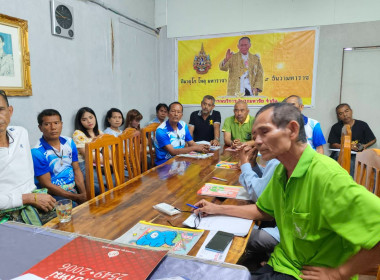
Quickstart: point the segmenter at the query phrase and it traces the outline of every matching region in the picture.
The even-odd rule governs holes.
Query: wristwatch
[[[219,143],[220,139],[219,137],[215,137],[214,140],[217,140]]]

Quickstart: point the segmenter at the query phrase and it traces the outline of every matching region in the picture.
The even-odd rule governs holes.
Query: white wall
[[[121,14],[130,18],[138,21],[150,27],[154,28],[155,18],[155,5],[154,0],[87,0],[89,1],[93,1],[109,8]]]
[[[197,0],[190,1],[182,0],[156,0],[156,11],[160,5],[160,13],[156,13],[156,24],[166,22],[168,27],[161,30],[159,47],[165,46],[165,52],[160,50],[160,68],[166,68],[160,75],[160,98],[175,99],[175,63],[172,57],[175,52],[174,38],[235,32],[254,31],[310,26],[321,26],[320,34],[317,75],[316,79],[316,91],[315,106],[304,110],[305,114],[320,121],[326,140],[330,131],[331,126],[336,122],[335,107],[340,101],[340,90],[343,47],[354,47],[380,45],[380,38],[378,34],[380,27],[380,1],[374,0],[357,1],[353,0],[324,0],[318,1],[306,0],[238,0],[234,1],[222,0],[211,0],[207,1]],[[188,121],[191,113],[199,107],[187,107],[184,111],[184,120]],[[221,107],[222,120],[232,114],[232,108]],[[364,103],[369,101],[366,93],[362,93]],[[251,109],[251,114],[255,114],[258,109]],[[374,118],[378,117],[380,113],[373,113]],[[166,14],[162,12],[166,8]],[[351,105],[355,110],[355,104]],[[329,149],[327,144],[325,150]],[[380,135],[376,135],[379,139]]]
[[[316,95],[314,108],[308,108],[304,110],[305,115],[320,121],[326,141],[332,125],[337,121],[335,111],[335,107],[340,103],[340,91],[342,60],[343,48],[348,47],[354,47],[380,45],[380,38],[379,34],[380,26],[380,21],[372,22],[321,26],[320,31],[318,66],[316,79]],[[160,62],[160,67],[165,67],[167,70],[160,75],[160,84],[165,84],[166,91],[162,91],[163,86],[160,86],[160,93],[161,97],[170,100],[175,100],[175,91],[174,87],[175,81],[175,64],[172,57],[175,51],[175,46],[174,39],[164,37],[166,29],[162,29],[160,37],[160,46],[164,46],[168,48],[165,53],[161,53]],[[216,109],[221,112],[223,122],[225,118],[233,114],[232,108],[221,107]],[[188,122],[192,111],[200,109],[197,107],[185,107],[183,119]],[[363,102],[370,102],[366,96],[366,92],[360,92]],[[373,118],[378,119],[380,115],[378,112],[373,112]],[[258,109],[251,108],[251,114],[254,115]],[[352,104],[354,112],[356,104]],[[325,145],[325,152],[329,146]],[[379,140],[380,142],[380,135],[376,135]]]
[[[199,4],[198,15],[202,22],[189,29],[190,24],[178,17],[178,22],[168,21],[168,27],[163,27],[158,38],[151,30],[137,25],[89,1],[69,1],[75,10],[75,40],[69,40],[51,35],[50,22],[50,2],[46,0],[0,0],[0,13],[28,20],[33,97],[11,97],[10,102],[16,107],[11,123],[28,128],[32,145],[40,136],[36,120],[37,113],[46,108],[56,108],[62,113],[64,124],[63,135],[72,135],[74,116],[79,107],[88,106],[95,110],[101,123],[107,110],[111,107],[119,107],[125,114],[129,109],[136,108],[144,114],[143,125],[155,114],[154,109],[157,103],[162,102],[171,103],[175,98],[175,46],[174,39],[167,36],[167,30],[172,29],[182,30],[179,36],[217,33],[208,29],[213,26],[214,15],[225,14],[227,10],[234,14],[251,7],[251,2],[244,0],[235,1],[233,6],[223,0],[212,9],[201,9],[202,3],[206,6],[216,1],[199,1],[167,0],[121,1],[97,1],[107,5],[112,5],[133,18],[140,19],[149,25],[155,22],[152,11],[158,11],[154,8],[157,4],[168,5],[168,11],[186,17],[183,11],[187,11],[188,15],[194,14],[191,6]],[[342,53],[344,47],[380,45],[378,33],[380,29],[380,21],[371,22],[322,26],[320,30],[320,36],[315,107],[310,109],[305,109],[305,114],[320,121],[326,138],[331,126],[336,120],[334,109],[339,102]],[[321,1],[333,9],[334,19],[340,18],[342,4],[342,0],[335,0],[333,5]],[[113,21],[115,44],[115,64],[113,70],[111,62],[111,37],[110,28]],[[231,32],[230,26],[233,18],[218,23],[218,33]],[[355,16],[347,10],[353,21],[361,19],[363,10],[350,0],[346,0],[358,10]],[[288,18],[297,17],[298,9],[288,10],[282,7]],[[232,108],[220,108],[223,119],[232,114]],[[191,107],[184,110],[184,120],[188,121],[191,112],[199,107]],[[378,1],[361,1],[363,7],[374,8]],[[258,30],[242,24],[235,31],[253,31]],[[309,4],[308,13],[312,14],[315,1],[303,1]],[[301,4],[296,0],[284,2],[290,4]],[[373,18],[374,12],[368,12],[368,19]],[[331,19],[330,12],[326,12],[326,18]],[[273,4],[273,1],[260,1],[262,5],[267,2]],[[163,17],[163,10],[159,9],[159,15]],[[255,114],[258,109],[252,109],[250,113]],[[302,5],[298,5],[299,9],[307,9]],[[168,13],[168,18],[175,15]],[[317,12],[323,8],[315,8]],[[290,23],[284,20],[285,25]]]
[[[146,28],[136,25],[89,1],[65,1],[74,8],[75,26],[75,38],[71,40],[51,35],[50,0],[35,0],[31,1],[19,0],[0,0],[0,13],[27,20],[29,28],[29,45],[31,64],[31,74],[33,95],[29,97],[10,97],[10,102],[14,107],[14,114],[11,121],[12,125],[21,125],[27,128],[29,132],[31,144],[34,145],[41,134],[38,129],[36,119],[38,112],[48,108],[55,108],[61,112],[64,124],[63,135],[71,136],[74,129],[74,116],[78,109],[84,105],[93,108],[97,115],[99,123],[103,123],[103,118],[107,110],[112,107],[117,107],[125,113],[132,108],[140,110],[144,117],[143,125],[151,118],[158,100],[158,74],[157,37],[153,32]],[[153,25],[154,21],[154,0],[145,0],[136,5],[130,1],[125,1],[124,9],[139,10],[135,17],[140,16],[145,21]],[[114,28],[115,48],[115,64],[112,70],[111,49],[111,20]]]
[[[174,37],[193,36],[234,32],[268,30],[272,29],[336,24],[345,23],[362,22],[380,20],[380,1],[376,0],[320,0],[316,1],[310,0],[239,0],[232,1],[228,0],[194,0],[190,1],[186,0],[167,0],[167,15],[168,37]],[[156,1],[156,5],[160,5],[162,1]]]

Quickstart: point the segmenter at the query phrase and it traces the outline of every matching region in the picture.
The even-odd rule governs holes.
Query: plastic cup
[[[63,223],[68,222],[71,220],[72,210],[72,201],[69,199],[64,199],[62,200],[58,200],[56,203],[56,212],[60,222]]]

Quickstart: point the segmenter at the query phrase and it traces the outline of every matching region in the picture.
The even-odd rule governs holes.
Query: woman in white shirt
[[[119,109],[115,108],[111,108],[107,113],[105,118],[104,125],[105,128],[104,133],[106,134],[115,135],[113,136],[117,137],[123,132],[118,128],[124,124],[124,118],[122,113]]]

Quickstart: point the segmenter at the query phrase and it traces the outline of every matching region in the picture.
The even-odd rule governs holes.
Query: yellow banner
[[[244,100],[250,105],[259,106],[275,102],[280,102],[289,95],[297,95],[301,97],[305,105],[311,105],[313,90],[314,56],[316,37],[316,29],[309,30],[243,35],[227,37],[209,38],[177,41],[178,58],[178,100],[183,104],[199,105],[204,95],[211,95],[215,97],[217,105],[233,105],[239,100]],[[249,47],[248,53],[243,56],[244,47]],[[248,37],[249,39],[244,39],[239,42],[242,37]],[[231,54],[226,54],[230,50]]]

